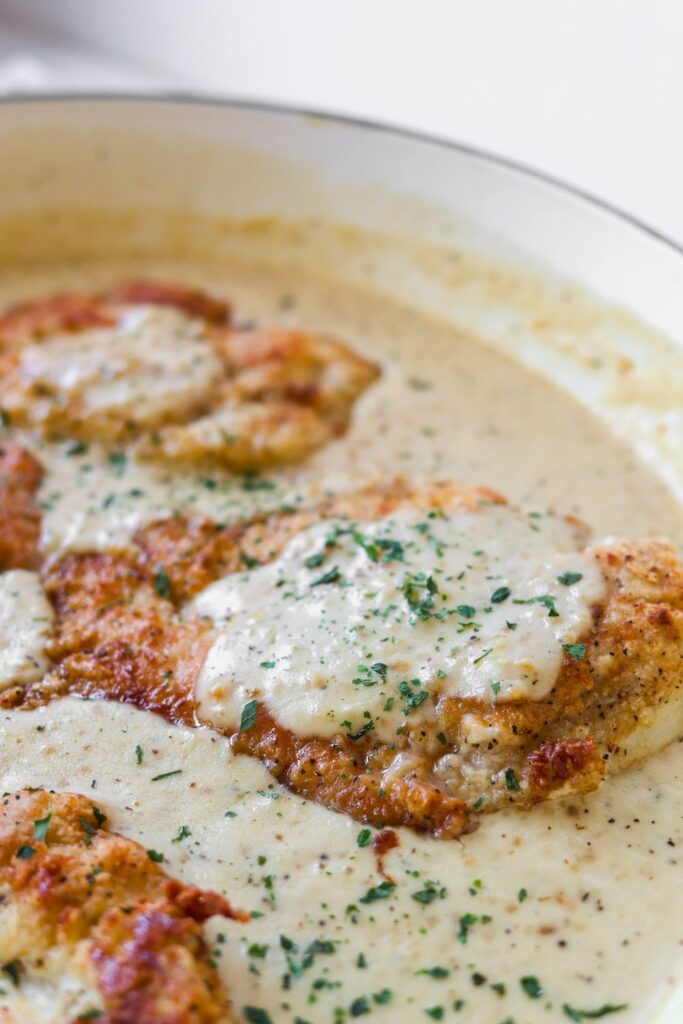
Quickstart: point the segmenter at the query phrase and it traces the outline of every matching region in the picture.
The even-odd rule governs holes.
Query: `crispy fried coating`
[[[683,729],[683,569],[671,544],[651,539],[590,549],[604,581],[603,595],[593,608],[591,626],[566,655],[552,690],[543,699],[487,700],[441,695],[436,701],[432,720],[413,727],[410,718],[394,743],[382,743],[373,730],[353,738],[342,732],[331,739],[292,733],[275,720],[266,707],[259,704],[254,726],[230,736],[235,751],[260,758],[277,778],[301,795],[376,825],[406,825],[444,836],[460,835],[476,813],[594,790],[610,767],[620,768],[662,747]],[[316,506],[264,516],[223,529],[206,520],[176,517],[145,526],[134,538],[134,551],[127,555],[69,554],[47,569],[44,582],[57,614],[57,637],[50,651],[56,667],[44,683],[29,687],[13,699],[27,706],[61,692],[82,693],[129,701],[178,721],[191,722],[196,713],[192,690],[214,636],[204,621],[177,614],[191,596],[218,577],[273,560],[299,531],[321,520],[344,517],[366,523],[402,508],[448,512],[504,502],[494,491],[443,484],[418,488],[398,481],[330,498]]]
[[[138,279],[93,296],[65,294],[22,304],[0,316],[0,400],[18,423],[33,426],[49,437],[132,444],[140,457],[186,462],[208,461],[241,472],[302,460],[347,428],[354,401],[378,377],[377,367],[334,339],[276,328],[247,331],[231,329],[228,304],[201,291],[174,284]],[[149,307],[173,311],[154,316]]]
[[[41,515],[36,498],[43,474],[42,466],[34,456],[15,442],[0,440],[0,571],[19,568],[30,569],[36,568],[39,562],[38,550],[41,526]]]
[[[192,687],[210,642],[210,634],[202,623],[181,621],[172,605],[165,597],[167,586],[163,572],[149,576],[127,556],[102,553],[72,553],[53,564],[44,573],[45,590],[56,611],[55,637],[46,651],[57,667],[44,681],[33,686],[25,698],[29,703],[39,703],[47,697],[68,693],[126,701],[162,713],[173,720],[190,724],[195,720]]]
[[[4,964],[11,964],[16,987],[33,978],[56,987],[64,974],[79,980],[87,1001],[81,1012],[98,1010],[105,1024],[226,1024],[233,1019],[227,995],[211,962],[200,925],[212,915],[243,918],[222,896],[182,884],[168,877],[141,846],[105,828],[106,817],[94,803],[79,795],[25,790],[5,795],[0,806],[0,955]]]

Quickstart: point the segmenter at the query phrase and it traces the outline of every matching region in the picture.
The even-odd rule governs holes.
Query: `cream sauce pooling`
[[[441,514],[401,510],[370,524],[336,520],[312,526],[291,540],[276,562],[216,581],[194,599],[193,610],[227,628],[209,652],[195,691],[202,720],[227,728],[239,725],[241,709],[249,698],[262,698],[280,725],[303,735],[333,736],[343,730],[353,734],[370,725],[381,739],[391,743],[397,730],[432,717],[439,696],[452,696],[486,701],[543,699],[553,687],[563,659],[563,645],[574,641],[591,625],[591,608],[604,592],[600,572],[591,554],[579,551],[581,529],[556,517],[528,517],[509,507],[482,502],[478,508]]]
[[[646,1024],[683,977],[681,954],[680,873],[683,838],[679,794],[683,779],[682,748],[678,744],[643,766],[614,779],[589,799],[549,805],[525,813],[499,812],[461,842],[441,842],[399,829],[400,846],[385,856],[384,867],[396,886],[384,898],[362,902],[382,882],[372,848],[358,846],[359,823],[301,800],[277,786],[258,761],[231,755],[227,741],[210,731],[180,728],[126,706],[69,699],[34,712],[9,712],[0,718],[0,770],[7,790],[31,784],[76,791],[96,799],[114,829],[165,855],[167,871],[183,880],[222,891],[241,908],[259,914],[248,924],[215,920],[209,926],[212,951],[233,996],[239,1021],[246,1005],[266,1010],[275,1024],[292,1024],[296,1017],[318,1024],[336,1024],[341,1007],[348,1022],[366,999],[372,1020],[410,1024],[431,1019],[424,1011],[441,1005],[444,1021],[465,1024],[565,1024],[564,1006],[593,1010],[605,1004],[629,1004],[610,1024]],[[300,969],[306,951],[314,941],[330,943],[333,952],[315,953],[309,966]],[[542,999],[531,999],[519,982],[532,975],[544,989]],[[180,770],[180,774],[152,782],[161,773]],[[176,842],[183,824],[191,834]]]
[[[44,592],[39,576],[35,573],[22,570],[12,570],[0,574],[0,691],[16,684],[24,684],[40,680],[46,672],[49,664],[45,651],[45,645],[51,635],[54,617],[52,608]]]

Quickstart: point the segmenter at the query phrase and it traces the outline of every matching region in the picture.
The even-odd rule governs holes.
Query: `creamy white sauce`
[[[334,1024],[336,1009],[367,999],[373,1013],[367,1019],[411,1024],[430,1020],[424,1010],[443,1005],[444,1020],[465,1024],[561,1024],[568,1019],[561,1006],[594,1010],[606,1003],[629,1005],[609,1024],[643,1024],[652,1020],[683,978],[680,882],[683,835],[679,796],[683,778],[683,751],[680,745],[610,783],[588,799],[540,807],[528,813],[500,812],[460,842],[440,842],[399,829],[400,846],[384,856],[384,868],[396,885],[387,898],[364,904],[362,898],[382,882],[372,848],[357,846],[360,824],[303,801],[277,786],[257,761],[231,755],[227,741],[210,731],[178,728],[129,707],[69,699],[36,711],[7,713],[0,720],[0,770],[7,790],[29,785],[80,792],[98,801],[113,828],[166,856],[165,870],[184,880],[224,892],[241,908],[259,915],[247,924],[214,919],[207,928],[220,972],[232,992],[239,1021],[245,1005],[266,1009],[275,1024],[291,1024],[297,1016],[314,1024]],[[333,942],[334,953],[318,953],[298,977],[288,964],[288,954],[297,969],[313,940]],[[519,982],[531,975],[543,986],[543,998],[531,1000]],[[438,895],[428,903],[413,897],[436,888]],[[422,973],[436,967],[449,972],[444,978]],[[283,949],[281,935],[295,943],[299,951]],[[372,998],[387,989],[391,994],[386,1004]],[[179,770],[180,774],[152,782],[161,773]],[[176,842],[183,824],[191,834]]]
[[[0,691],[16,684],[22,684],[41,680],[49,665],[45,650],[45,646],[52,633],[54,614],[37,574],[22,570],[12,570],[0,574]]]
[[[443,1020],[473,1024],[558,1024],[569,1019],[561,1007],[592,1010],[607,1004],[629,1004],[609,1024],[651,1024],[680,989],[683,906],[681,874],[683,752],[677,743],[632,772],[610,778],[595,795],[521,813],[499,812],[460,842],[442,843],[402,830],[400,847],[384,859],[397,888],[385,899],[363,905],[360,898],[381,881],[373,852],[356,844],[361,825],[282,791],[256,761],[232,757],[226,742],[208,730],[180,730],[130,708],[68,700],[34,712],[7,714],[2,721],[0,761],[3,789],[40,784],[97,795],[116,829],[165,854],[170,874],[226,892],[237,904],[263,915],[244,925],[214,921],[208,928],[217,961],[240,1012],[245,1005],[267,1009],[274,1024],[337,1024],[336,1006],[350,1016],[368,1002],[368,1018],[406,1024],[433,1019],[424,1011],[443,1006]],[[186,510],[228,522],[261,509],[313,500],[328,490],[403,473],[413,480],[434,476],[493,486],[528,513],[572,513],[583,517],[598,535],[683,537],[682,508],[654,472],[570,395],[523,366],[450,327],[369,293],[278,268],[162,259],[96,264],[89,262],[0,271],[0,298],[3,302],[64,288],[102,287],[140,274],[199,284],[234,299],[238,317],[335,333],[382,362],[383,376],[358,402],[348,434],[296,467],[249,482],[224,473],[175,471],[118,457],[94,444],[79,452],[30,440],[48,470],[41,490],[45,551],[124,545],[135,528],[152,518]],[[594,355],[605,333],[618,354],[624,326],[616,315],[593,307],[585,317],[577,293],[566,290],[542,317],[543,350],[577,353],[592,397],[617,362]],[[526,296],[523,312],[508,301],[504,277],[487,276],[463,255],[433,267],[474,319],[510,353],[527,338],[535,292]],[[572,566],[579,557],[587,590],[549,592],[582,607],[561,606],[565,626],[590,600],[590,571],[571,545],[557,544]],[[317,717],[330,695],[307,687],[295,694],[283,684],[278,713],[286,717],[290,703]],[[295,967],[315,938],[335,941],[334,954],[317,954],[299,977],[288,963],[281,934],[296,942]],[[69,1011],[42,995],[40,1024],[64,1024]],[[264,601],[263,582],[274,568],[247,575],[241,582],[256,600]],[[666,412],[647,407],[652,434],[667,436]],[[547,588],[553,557],[538,553],[538,586]],[[532,1000],[519,983],[524,976],[537,976],[545,994]],[[272,677],[250,661],[254,687],[271,686]],[[485,687],[491,679],[460,674],[456,684]],[[426,904],[412,898],[432,883],[438,896]],[[152,784],[152,776],[178,768],[183,774]],[[545,606],[519,606],[516,614],[537,616]],[[24,1005],[15,1018],[22,1024],[38,1014]],[[561,626],[541,615],[529,628]],[[450,972],[441,978],[418,972],[435,966]],[[192,835],[174,844],[183,823]],[[673,1008],[666,1024],[678,1024],[681,1014]],[[141,766],[134,755],[137,744],[145,751]],[[314,672],[302,653],[301,669]],[[337,645],[334,658],[349,654]]]
[[[564,655],[563,645],[572,643],[591,625],[591,609],[604,593],[600,571],[590,553],[580,552],[576,527],[554,516],[523,516],[510,507],[482,503],[478,508],[441,514],[401,510],[370,524],[337,520],[312,526],[291,540],[276,562],[218,580],[197,596],[191,609],[225,630],[210,650],[195,691],[201,719],[221,727],[237,727],[243,705],[251,698],[261,698],[280,724],[300,734],[327,736],[372,727],[380,739],[391,742],[398,731],[432,717],[439,696],[474,698],[488,702],[544,698],[554,686]]]
[[[29,390],[29,400],[35,420],[49,419],[55,412],[61,416],[69,406],[83,419],[93,434],[129,420],[141,427],[150,427],[185,414],[209,395],[221,377],[222,368],[205,335],[202,323],[174,310],[161,307],[139,306],[123,312],[116,326],[91,328],[73,333],[58,334],[22,348],[20,370],[21,381]],[[9,393],[3,401],[11,414],[15,404]],[[20,396],[18,405],[26,401]]]

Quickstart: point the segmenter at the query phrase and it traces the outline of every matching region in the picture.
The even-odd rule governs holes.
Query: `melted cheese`
[[[125,706],[68,699],[36,711],[6,713],[0,720],[0,770],[6,789],[41,785],[95,796],[115,829],[164,855],[166,870],[185,881],[221,891],[255,917],[246,924],[215,919],[207,926],[219,970],[230,989],[239,1021],[246,1005],[266,1010],[274,1024],[292,1024],[296,1017],[318,1024],[334,1024],[336,1006],[351,1020],[367,999],[369,1020],[406,1024],[431,1020],[424,1011],[442,1005],[443,1020],[461,1024],[559,1024],[568,1019],[561,1007],[594,1010],[606,1004],[628,1004],[613,1024],[649,1024],[668,1003],[683,977],[680,880],[683,833],[679,796],[683,778],[683,747],[676,745],[638,769],[618,777],[588,799],[542,806],[528,812],[501,811],[460,842],[443,842],[398,829],[399,846],[384,856],[384,869],[395,886],[382,898],[367,897],[384,880],[371,846],[358,846],[359,823],[301,800],[279,787],[257,761],[232,755],[226,740],[210,731],[172,727],[159,718]],[[543,998],[531,999],[520,980],[533,975],[543,988]],[[314,953],[305,967],[305,952],[316,939],[334,951]],[[44,1020],[60,1024],[65,1020],[57,1008]],[[152,781],[169,770],[180,774]],[[19,1022],[37,1019],[27,1013]]]
[[[80,419],[87,418],[89,433],[94,436],[114,423],[122,424],[129,420],[141,427],[148,427],[184,416],[209,398],[222,374],[221,364],[204,335],[202,324],[173,309],[139,306],[124,312],[115,327],[92,328],[74,333],[60,334],[22,348],[20,374],[28,390],[35,420],[49,419],[55,409],[60,415],[71,405]],[[12,395],[4,401],[10,411],[13,407]]]
[[[193,610],[226,628],[209,652],[195,691],[202,719],[227,728],[238,725],[241,707],[252,697],[262,698],[279,723],[299,734],[329,736],[348,729],[352,734],[371,721],[379,737],[390,743],[409,714],[411,725],[432,715],[436,700],[443,695],[487,701],[542,700],[552,689],[564,657],[563,646],[577,639],[591,624],[591,607],[602,597],[602,577],[591,553],[578,552],[577,528],[556,517],[527,517],[508,507],[484,504],[477,509],[456,511],[444,516],[405,510],[373,523],[326,522],[309,528],[290,541],[281,556],[273,563],[217,581],[195,598]]]
[[[0,574],[0,690],[15,684],[24,684],[40,680],[49,668],[44,646],[51,635],[54,615],[37,574],[22,570],[13,570]]]

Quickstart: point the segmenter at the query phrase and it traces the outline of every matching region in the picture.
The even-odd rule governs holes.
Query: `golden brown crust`
[[[104,304],[110,303],[115,306],[139,304],[169,306],[177,309],[189,315],[217,325],[229,323],[230,317],[230,307],[226,302],[197,289],[177,284],[145,279],[135,279],[109,289],[102,293],[101,300]]]
[[[177,722],[194,723],[192,687],[210,642],[208,631],[199,623],[181,622],[169,601],[158,592],[166,592],[160,576],[150,577],[130,559],[122,555],[75,553],[66,556],[49,567],[44,576],[45,590],[55,609],[57,625],[54,639],[48,648],[48,655],[58,666],[44,683],[31,687],[28,702],[38,703],[47,696],[68,693],[126,701],[161,713]]]
[[[19,568],[34,569],[40,563],[38,553],[41,525],[41,515],[36,497],[43,475],[42,467],[37,459],[25,449],[14,442],[0,440],[0,571]]]
[[[0,888],[4,896],[0,913],[13,921],[13,927],[0,930],[0,951],[4,963],[14,963],[21,982],[25,959],[27,969],[46,952],[63,951],[72,970],[79,972],[86,989],[92,990],[108,1024],[225,1024],[232,1019],[228,999],[210,959],[200,924],[213,914],[244,919],[222,896],[184,885],[168,877],[140,845],[105,829],[106,816],[83,796],[23,790],[4,797],[0,806]]]

